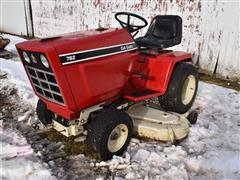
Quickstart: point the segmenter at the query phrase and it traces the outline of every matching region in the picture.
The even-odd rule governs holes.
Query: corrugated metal
[[[173,48],[183,50],[193,53],[195,63],[197,63],[202,70],[210,74],[215,74],[218,76],[235,80],[240,80],[240,74],[239,59],[240,55],[239,48],[239,22],[240,12],[238,0],[227,1],[215,0],[210,1],[192,0],[92,0],[56,0],[52,1],[40,0],[32,0],[33,20],[35,36],[41,36],[54,35],[60,33],[75,31],[86,29],[101,27],[120,26],[114,19],[114,13],[120,11],[128,11],[141,15],[150,21],[156,14],[175,14],[180,15],[183,19],[183,40],[181,45]]]

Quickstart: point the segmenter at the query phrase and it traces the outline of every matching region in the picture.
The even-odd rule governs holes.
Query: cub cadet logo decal
[[[121,48],[121,51],[130,50],[128,49],[133,49],[134,47],[132,43],[131,45],[127,45],[121,46],[120,50]]]
[[[59,55],[61,61],[63,65],[75,63],[84,61],[91,60],[102,57],[113,55],[125,52],[131,51],[137,49],[136,43],[132,42],[131,43],[121,44],[113,46],[105,47],[94,49],[83,51],[76,52],[65,54],[63,54]]]

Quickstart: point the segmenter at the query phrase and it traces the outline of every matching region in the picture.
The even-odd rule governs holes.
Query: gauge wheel
[[[176,65],[168,86],[166,93],[163,95],[158,97],[159,101],[160,104],[162,108],[168,111],[171,111],[179,113],[184,113],[188,111],[191,108],[196,96],[197,91],[198,87],[198,72],[196,67],[195,67],[191,64],[185,62],[181,62]]]
[[[109,107],[102,110],[95,115],[94,119],[90,122],[88,126],[88,130],[86,140],[86,148],[88,153],[98,159],[102,160],[106,160],[111,159],[113,155],[122,155],[126,150],[129,144],[130,140],[132,136],[133,128],[133,123],[131,118],[124,111],[116,109],[112,107]]]
[[[198,117],[198,112],[195,110],[192,111],[188,113],[190,114],[187,116],[188,121],[192,124],[196,124]]]
[[[36,110],[38,118],[42,124],[44,124],[46,127],[47,125],[52,123],[53,115],[53,113],[49,110],[48,109],[45,103],[40,99],[39,98],[37,105]]]

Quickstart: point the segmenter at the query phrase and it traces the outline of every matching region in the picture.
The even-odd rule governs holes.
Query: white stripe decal
[[[113,53],[106,54],[98,56],[96,56],[88,58],[76,60],[75,61],[62,63],[64,65],[71,64],[84,61],[93,60],[97,58],[105,57],[108,56],[118,54],[125,52],[132,51],[132,50],[136,50],[137,48],[138,47],[131,49],[117,52]]]
[[[137,49],[137,44],[136,46],[135,42],[130,42],[132,43],[128,43],[111,46],[103,47],[95,49],[90,49],[88,50],[75,52],[64,54],[59,55],[60,60],[63,65],[71,64],[84,61],[91,60],[98,58],[104,57],[117,54],[121,54],[120,53],[132,51]]]
[[[60,54],[59,57],[70,55],[77,54],[78,53],[91,52],[92,51],[105,49],[110,48],[121,46],[129,45],[130,44],[134,44],[134,42],[130,42],[128,43],[115,45],[113,46],[109,46],[98,48],[87,50],[72,52],[73,53]]]

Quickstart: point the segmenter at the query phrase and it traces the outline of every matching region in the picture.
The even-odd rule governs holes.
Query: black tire
[[[104,109],[97,113],[96,114],[94,119],[90,122],[88,126],[88,130],[86,140],[86,147],[87,153],[93,156],[98,159],[102,160],[106,160],[111,159],[113,155],[122,155],[126,150],[129,144],[130,140],[132,136],[133,128],[133,123],[131,118],[124,111],[116,109],[112,107],[109,107]],[[111,138],[110,136],[114,130],[115,129],[119,127],[117,126],[122,126],[127,127],[128,132],[124,136],[126,139],[123,140],[123,145],[120,146],[115,152],[111,152],[108,147],[109,138]],[[126,133],[121,129],[120,134],[122,133]],[[118,135],[117,139],[120,137]]]
[[[41,123],[45,125],[45,126],[52,123],[53,115],[53,113],[49,110],[48,109],[45,103],[40,99],[39,98],[36,109],[38,118],[41,122]]]
[[[198,112],[196,111],[191,111],[188,116],[187,118],[190,123],[192,124],[196,124],[198,117]]]
[[[179,113],[184,113],[188,111],[191,107],[195,99],[198,87],[198,72],[196,68],[191,64],[185,62],[181,62],[177,64],[176,64],[166,92],[163,96],[159,96],[158,98],[160,104],[162,108],[168,111],[171,111]],[[191,77],[191,79],[195,78],[195,90],[193,94],[186,104],[184,102],[182,98],[182,94],[184,90],[184,85],[188,77]]]

